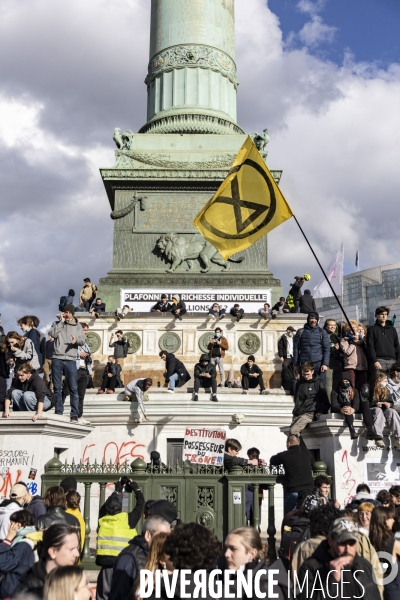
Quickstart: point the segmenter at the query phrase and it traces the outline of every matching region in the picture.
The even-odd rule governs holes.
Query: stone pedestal
[[[111,334],[121,328],[129,342],[129,352],[124,364],[123,375],[125,384],[137,377],[152,377],[155,385],[159,382],[163,385],[164,364],[158,355],[161,349],[174,352],[179,359],[183,361],[192,377],[194,367],[202,353],[207,352],[207,346],[217,326],[221,327],[230,345],[224,360],[226,376],[233,366],[236,377],[240,376],[240,368],[250,354],[254,355],[257,363],[263,371],[264,381],[267,388],[276,388],[280,386],[280,376],[281,364],[277,355],[277,344],[279,338],[290,324],[296,329],[303,326],[305,321],[304,315],[289,314],[286,316],[265,320],[255,313],[247,315],[238,323],[228,315],[223,319],[216,321],[203,313],[189,313],[180,321],[174,319],[171,313],[130,313],[125,319],[118,321],[114,315],[103,316],[93,320],[88,313],[75,313],[79,321],[88,323],[90,328],[87,340],[91,348],[96,385],[100,385],[103,368],[109,354],[113,354],[113,349],[109,348]]]

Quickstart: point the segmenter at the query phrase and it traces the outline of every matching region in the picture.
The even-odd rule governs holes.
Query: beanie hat
[[[69,304],[66,304],[61,312],[71,312],[73,316],[75,312],[75,307],[73,305]]]
[[[72,289],[70,289],[68,293],[69,296],[75,296],[75,291]]]
[[[160,460],[160,453],[157,451],[152,451],[150,454],[150,459],[153,463],[155,465],[159,465],[161,461]]]
[[[118,493],[114,492],[106,501],[105,505],[106,513],[109,515],[114,515],[120,513],[122,510],[122,501],[121,497]]]
[[[75,492],[77,489],[77,481],[75,477],[73,476],[68,476],[61,481],[60,486],[64,491],[66,494],[69,490],[73,489]]]
[[[174,294],[173,296],[172,294],[172,299],[175,299],[179,304],[180,300],[180,296],[178,294]]]
[[[155,516],[155,515],[163,517],[167,522],[171,523],[176,520],[178,515],[176,507],[170,502],[166,500],[157,500],[149,504],[148,508],[149,516]]]
[[[318,322],[319,320],[319,314],[317,312],[313,311],[309,313],[307,317],[307,321],[309,321],[310,318],[316,318]]]

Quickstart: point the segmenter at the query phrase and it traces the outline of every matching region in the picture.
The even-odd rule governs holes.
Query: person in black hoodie
[[[1,344],[0,347],[0,410],[4,410],[4,405],[6,397],[7,387],[7,380],[10,375],[10,369],[9,364],[7,360],[5,350]]]
[[[255,357],[252,355],[250,355],[247,360],[245,364],[241,366],[242,384],[243,391],[242,394],[248,394],[249,388],[254,389],[260,386],[260,394],[265,394],[265,388],[263,378],[263,374],[260,368],[255,363]]]
[[[307,314],[311,312],[316,312],[316,309],[315,302],[312,295],[311,296],[311,292],[309,289],[305,289],[303,294],[299,299],[299,303],[300,313]]]
[[[160,300],[152,307],[150,312],[154,313],[152,312],[164,313],[169,311],[171,307],[168,304],[166,293],[161,295],[161,300]]]
[[[218,399],[216,393],[217,389],[216,370],[216,366],[212,364],[209,354],[202,354],[199,363],[196,364],[194,370],[194,391],[192,397],[192,401],[198,401],[198,394],[200,386],[204,388],[212,388],[212,393],[211,400],[218,403]]]
[[[311,422],[315,419],[318,419],[321,414],[328,414],[330,405],[327,393],[325,388],[319,377],[314,372],[314,366],[311,362],[306,362],[301,365],[302,374],[302,378],[297,381],[294,400],[295,404],[293,412],[293,419],[290,428],[290,434],[299,436],[302,430]]]
[[[25,363],[17,370],[17,377],[13,379],[12,385],[8,391],[5,402],[4,417],[9,419],[10,415],[9,408],[12,399],[14,412],[21,411],[36,411],[31,420],[36,421],[42,417],[43,411],[48,411],[55,405],[56,399],[36,370],[35,371],[29,363]]]
[[[97,393],[102,394],[106,392],[108,394],[113,394],[117,385],[117,381],[121,372],[121,366],[116,364],[115,356],[111,355],[108,357],[108,361],[105,366],[102,378],[102,383]]]
[[[299,308],[300,299],[302,295],[301,287],[303,286],[305,280],[304,277],[294,276],[295,282],[291,286],[289,291],[289,295],[292,296],[294,304],[294,309],[291,311],[295,313],[300,313],[300,306]]]
[[[343,518],[339,518],[334,521],[327,540],[322,541],[310,558],[304,561],[299,571],[296,575],[298,584],[294,579],[294,597],[300,600],[324,600],[328,598],[362,598],[366,600],[381,600],[381,594],[374,579],[371,564],[365,559],[357,554],[358,531],[355,524]],[[343,592],[339,593],[340,585]],[[299,582],[302,587],[300,591]]]
[[[165,352],[167,351],[163,350],[159,354],[160,358],[165,361],[166,365],[166,372],[164,373],[164,377],[168,386],[168,392],[174,393],[175,387],[181,387],[187,382],[191,379],[191,378],[184,365],[181,361],[177,359],[173,353]]]
[[[285,474],[281,482],[285,487],[284,513],[287,514],[296,508],[299,494],[301,492],[306,493],[313,490],[314,482],[312,470],[314,460],[312,455],[306,446],[303,439],[293,435],[289,435],[286,442],[287,450],[279,453],[270,458],[270,465],[275,466],[283,465]]]
[[[383,306],[378,306],[375,311],[376,323],[368,328],[366,341],[368,357],[370,364],[370,369],[377,369],[389,371],[393,363],[400,360],[400,349],[398,335],[396,330],[388,319],[389,309]]]
[[[351,381],[349,373],[345,372],[342,374],[341,381],[339,385],[338,391],[332,390],[331,395],[331,409],[332,413],[340,413],[344,415],[344,418],[349,429],[351,439],[357,439],[358,435],[354,428],[354,414],[360,412],[360,404],[363,415],[364,421],[368,428],[368,434],[373,437],[366,439],[372,439],[375,437],[372,430],[373,423],[370,408],[368,402],[360,402],[360,397],[358,391],[351,385]]]
[[[172,303],[168,305],[168,311],[170,311],[173,315],[175,319],[183,320],[182,319],[182,315],[186,314],[187,311],[185,301],[181,300],[179,295],[175,294],[173,295],[172,296]]]

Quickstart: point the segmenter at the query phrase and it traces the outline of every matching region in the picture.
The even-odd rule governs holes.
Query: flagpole
[[[351,324],[349,319],[338,297],[319,260],[312,247],[295,215],[293,213],[293,217],[299,228],[314,257],[324,276],[342,312],[346,319],[346,320],[350,327],[351,331],[356,335]]]
[[[342,288],[341,293],[342,306],[344,303],[344,243],[342,243],[342,258],[341,279]],[[341,314],[341,322],[343,322],[343,311]],[[341,326],[341,335],[343,335],[342,328]]]

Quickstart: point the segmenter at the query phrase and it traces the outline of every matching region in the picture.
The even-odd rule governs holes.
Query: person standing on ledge
[[[87,313],[89,311],[91,306],[97,294],[97,287],[93,284],[91,282],[90,278],[84,278],[84,286],[80,293],[80,298],[79,305],[83,307]]]
[[[304,363],[313,363],[315,374],[319,376],[324,385],[326,384],[326,375],[330,362],[330,342],[326,330],[319,327],[319,314],[316,312],[310,312],[307,317],[307,321],[303,328],[298,329],[294,338],[293,347],[293,360],[297,373],[300,374],[300,366]]]
[[[175,294],[172,297],[172,302],[173,303],[168,306],[168,310],[172,313],[176,320],[177,319],[182,320],[182,315],[186,314],[186,312],[187,312],[185,303],[181,300],[179,295]]]
[[[173,353],[169,353],[163,350],[159,354],[160,358],[166,362],[166,372],[164,373],[164,377],[168,386],[168,393],[174,393],[176,387],[182,387],[185,383],[191,379],[191,378],[185,367],[183,363],[177,359]]]
[[[79,402],[77,376],[78,376],[76,363],[77,361],[78,347],[85,345],[85,335],[81,325],[74,316],[75,310],[74,306],[70,305],[66,305],[63,311],[60,315],[60,321],[53,323],[48,333],[50,337],[54,338],[54,352],[52,362],[52,376],[54,388],[54,393],[57,399],[55,410],[55,414],[63,415],[64,407],[62,400],[62,375],[64,375],[69,387],[70,392],[71,418],[71,423],[78,423],[79,413]]]
[[[254,389],[260,386],[260,394],[265,394],[265,388],[263,378],[263,374],[260,368],[255,363],[255,357],[252,355],[250,355],[247,361],[241,368],[243,394],[248,394],[249,388]]]
[[[222,335],[222,330],[219,326],[214,330],[215,332],[214,336],[211,340],[207,347],[209,351],[212,365],[218,365],[219,370],[220,374],[220,383],[218,387],[225,387],[224,359],[225,353],[229,348],[228,342],[226,338]]]
[[[367,337],[366,342],[367,348],[367,352],[370,362],[370,368],[378,370],[389,371],[393,363],[400,360],[400,346],[397,332],[388,318],[389,313],[389,309],[383,306],[378,306],[375,311],[376,320],[374,325],[370,326],[367,331]]]

